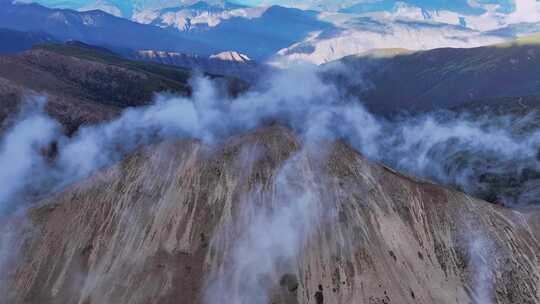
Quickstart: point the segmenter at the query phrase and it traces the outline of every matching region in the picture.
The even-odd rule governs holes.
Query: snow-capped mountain
[[[133,20],[140,23],[156,25],[162,27],[173,27],[181,31],[187,31],[209,27],[215,27],[225,20],[237,17],[248,19],[259,18],[266,11],[267,7],[248,7],[225,2],[218,4],[210,4],[203,2],[199,2],[195,4],[187,6],[182,6],[157,10],[144,10],[133,15]]]
[[[393,2],[392,9],[370,9],[362,10],[362,4],[344,1],[334,5],[327,1],[315,1],[308,5],[288,5],[319,10],[319,12],[311,11],[311,22],[320,21],[319,26],[312,27],[307,31],[299,31],[304,35],[296,35],[299,39],[276,52],[277,56],[273,61],[282,63],[294,60],[306,60],[318,64],[372,49],[385,48],[407,48],[413,50],[419,50],[443,47],[473,47],[497,43],[527,34],[538,28],[532,23],[526,23],[522,20],[530,22],[540,18],[540,12],[537,17],[526,15],[525,11],[540,11],[531,0],[517,0],[514,12],[503,12],[499,5],[483,5],[473,12],[455,11],[444,9],[430,9],[402,1],[384,1]],[[270,7],[263,6],[249,7],[225,2],[218,4],[200,2],[196,4],[156,10],[145,10],[134,15],[134,21],[166,28],[173,28],[202,38],[206,44],[225,36],[234,38],[236,47],[224,41],[226,48],[233,49],[261,59],[268,57],[269,53],[261,54],[253,53],[254,48],[248,46],[256,44],[258,37],[251,34],[257,26],[274,28],[278,22],[288,22],[286,13],[275,20],[265,20]],[[265,37],[268,42],[281,40],[279,30]],[[281,12],[287,12],[292,20],[299,21],[291,8],[280,7]],[[295,31],[298,27],[298,22],[293,22],[285,31]],[[272,4],[269,0],[261,4]],[[247,47],[243,42],[249,42]],[[352,5],[354,9],[346,7]]]
[[[225,51],[227,52],[223,52],[216,54],[212,55],[208,58],[212,59],[225,61],[232,62],[245,63],[249,63],[251,60],[247,55],[238,53],[239,52],[231,51]]]
[[[389,20],[384,18],[361,16],[350,17],[344,21],[342,15],[327,15],[322,20],[331,20],[340,27],[312,33],[309,38],[279,51],[274,63],[281,64],[299,60],[320,64],[350,55],[362,53],[372,49],[393,48],[403,48],[413,50],[423,50],[444,47],[475,47],[503,42],[507,38],[492,34],[488,34],[461,26],[441,23],[400,19]]]
[[[466,48],[494,44],[510,39],[514,39],[540,30],[540,4],[534,0],[517,0],[514,11],[507,13],[501,11],[498,5],[482,5],[483,12],[475,14],[468,14],[447,10],[430,10],[399,1],[395,3],[392,10],[380,10],[355,13],[350,10],[343,10],[339,13],[323,12],[319,14],[319,20],[332,24],[333,28],[311,33],[307,39],[279,51],[273,63],[280,64],[286,64],[292,61],[303,60],[319,64],[341,58],[349,55],[362,53],[372,49],[391,48],[404,48],[414,50],[421,50],[445,47],[455,47]]]
[[[176,52],[172,52],[148,50],[141,50],[131,54],[129,57],[133,59],[160,63],[161,64],[172,65],[192,69],[202,70],[209,73],[238,77],[248,82],[253,82],[268,68],[251,60],[247,55],[232,51],[228,51],[208,56],[202,56],[186,54]]]
[[[374,2],[344,1],[280,1],[284,6],[272,6],[276,1],[258,1],[258,6],[241,5],[246,1],[208,0],[204,1],[184,0],[165,0],[161,1],[143,0],[131,1],[109,0],[85,1],[71,5],[79,10],[100,9],[114,15],[128,17],[137,24],[161,29],[159,36],[152,36],[153,42],[133,49],[148,49],[187,53],[201,53],[202,47],[190,51],[191,45],[207,46],[204,55],[232,50],[259,61],[286,62],[293,60],[306,60],[318,64],[372,49],[389,48],[405,48],[413,50],[420,50],[443,47],[473,47],[497,43],[519,37],[540,30],[540,4],[534,0],[516,0],[510,9],[501,5],[470,3],[467,10],[453,4],[430,6],[427,2],[409,0],[395,1],[383,0]],[[87,25],[96,24],[95,11],[84,13],[83,22]],[[59,11],[52,18],[61,23],[67,12]],[[191,42],[187,44],[174,43],[184,39]],[[59,2],[55,6],[66,6]],[[98,41],[101,45],[109,41]]]
[[[185,38],[195,40],[221,51],[227,51],[231,50],[245,54],[258,61],[265,60],[274,55],[280,50],[307,38],[311,32],[332,28],[332,24],[319,20],[319,13],[315,12],[277,6],[252,8],[233,5],[225,8],[221,6],[209,5],[200,3],[194,6],[163,10],[159,11],[155,19],[148,18],[146,23],[181,33]],[[137,18],[143,18],[139,14]]]
[[[483,5],[481,13],[473,14],[469,14],[443,9],[430,10],[419,6],[407,4],[406,2],[397,1],[391,10],[383,10],[371,12],[361,13],[361,15],[374,17],[379,19],[390,20],[405,20],[428,21],[453,25],[457,25],[480,31],[487,31],[496,29],[518,23],[531,23],[540,22],[540,3],[535,0],[516,0],[514,10],[508,13],[501,11],[501,6],[495,4]],[[345,10],[342,12],[351,12]]]
[[[187,7],[187,14],[201,16],[201,23],[189,18],[181,20],[196,26],[189,26],[189,30],[179,30],[179,24],[171,21],[170,25],[157,22],[146,24],[117,17],[99,10],[82,12],[66,9],[52,9],[36,4],[9,4],[0,10],[0,26],[19,31],[37,31],[42,30],[62,40],[77,40],[90,44],[107,46],[113,48],[125,48],[133,50],[145,49],[193,54],[198,54],[206,56],[230,50],[247,55],[258,61],[264,60],[274,55],[278,51],[306,38],[309,33],[333,26],[318,19],[318,13],[276,6],[262,9],[258,8],[254,9],[228,4],[220,6],[201,3]],[[182,7],[163,11],[159,13],[175,12],[181,15],[186,7]]]
[[[15,2],[22,3],[37,3],[52,8],[71,9],[81,11],[86,11],[95,9],[99,9],[111,14],[129,19],[139,12],[157,10],[181,6],[187,6],[195,4],[199,2],[199,0],[72,0],[68,1],[58,0],[15,0]],[[217,4],[223,3],[225,0],[205,0],[206,3]],[[11,0],[2,0],[5,1],[13,1]]]
[[[18,4],[4,3],[0,8],[0,28],[3,28],[26,32],[41,32],[51,35],[60,41],[75,40],[94,45],[106,46],[115,49],[154,49],[175,51],[189,53],[211,54],[223,50],[219,49],[214,50],[209,46],[188,37],[182,36],[179,32],[148,25],[142,24],[114,16],[105,12],[98,10],[83,12],[65,9],[52,9],[36,4]]]

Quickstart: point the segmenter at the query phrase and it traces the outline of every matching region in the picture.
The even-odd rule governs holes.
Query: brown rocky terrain
[[[231,138],[218,148],[191,141],[166,142],[141,149],[121,162],[42,201],[29,212],[29,224],[20,226],[19,219],[4,219],[3,225],[28,229],[18,256],[9,272],[2,303],[211,303],[246,303],[256,287],[269,291],[267,303],[366,303],[370,304],[413,303],[540,303],[539,213],[536,209],[512,210],[469,197],[461,193],[403,175],[369,161],[344,144],[335,142],[327,152],[318,151],[320,146],[305,145],[288,130],[275,126]],[[260,218],[271,217],[293,204],[303,208],[285,223],[313,222],[313,225],[299,225],[300,231],[286,228],[282,234],[271,230],[288,225],[271,225],[248,238]],[[281,238],[290,240],[297,248],[288,250]],[[261,240],[278,247],[256,247]],[[301,204],[304,193],[310,193],[307,205]],[[243,245],[243,255],[238,257],[238,244]],[[287,189],[283,190],[282,178],[284,170]]]
[[[92,124],[107,120],[115,116],[124,108],[151,104],[156,93],[167,92],[183,95],[191,95],[191,86],[189,82],[192,75],[190,70],[170,66],[126,60],[109,50],[76,42],[72,42],[65,44],[53,44],[37,46],[31,50],[13,55],[0,55],[0,124],[18,110],[27,96],[39,94],[48,98],[46,109],[48,114],[62,123],[70,133],[83,124]],[[233,94],[244,89],[246,85],[240,80],[213,75],[208,75],[214,79],[223,82],[226,89]]]

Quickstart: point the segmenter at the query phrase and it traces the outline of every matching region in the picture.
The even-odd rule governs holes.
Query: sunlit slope
[[[360,97],[368,106],[376,111],[404,111],[428,110],[453,107],[475,100],[490,98],[523,96],[540,95],[540,45],[532,42],[540,41],[538,35],[521,39],[512,44],[468,49],[447,48],[411,53],[398,53],[394,56],[355,56],[347,57],[342,60],[351,70],[349,77],[363,77],[373,84],[372,89],[366,90],[361,87],[351,88],[351,92]]]

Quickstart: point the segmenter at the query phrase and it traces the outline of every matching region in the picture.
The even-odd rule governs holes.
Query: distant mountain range
[[[37,4],[12,4],[5,1],[0,12],[0,27],[15,30],[29,32],[37,32],[42,30],[62,41],[75,40],[96,45],[102,45],[114,49],[149,50],[168,51],[207,56],[226,51],[235,51],[246,54],[253,59],[262,60],[274,55],[277,51],[305,38],[311,32],[333,26],[318,20],[316,12],[309,12],[275,6],[264,11],[259,18],[252,19],[234,16],[223,21],[216,26],[192,27],[199,30],[182,31],[173,25],[165,26],[156,20],[152,20],[147,25],[122,18],[97,10],[82,12],[64,9],[50,9]],[[195,5],[189,9],[213,10],[213,7],[204,7]],[[170,10],[161,12],[167,14]]]
[[[71,46],[78,45],[87,48],[92,47],[101,52],[106,52],[119,57],[134,60],[152,62],[167,65],[172,65],[184,68],[197,70],[214,74],[235,76],[250,82],[254,81],[268,68],[252,60],[248,56],[233,51],[229,51],[213,54],[208,56],[188,53],[173,52],[149,50],[133,50],[125,48],[113,48],[109,49],[105,47],[94,46],[74,40],[66,40],[65,44]],[[62,40],[42,32],[24,32],[0,28],[0,54],[12,54],[32,49],[37,46],[39,48],[52,44],[62,44]]]
[[[269,59],[271,63],[286,64],[295,60],[305,60],[319,64],[330,62],[342,58],[349,66],[374,65],[377,69],[361,70],[362,74],[356,77],[368,77],[375,87],[357,94],[377,111],[392,108],[397,104],[410,103],[415,110],[429,109],[436,102],[438,107],[450,107],[476,99],[534,95],[540,92],[533,76],[540,67],[537,63],[538,44],[522,43],[533,36],[519,40],[518,45],[502,47],[504,43],[535,29],[536,23],[518,23],[494,31],[480,32],[464,26],[426,20],[442,18],[440,14],[435,17],[433,12],[420,12],[425,20],[414,21],[416,15],[411,13],[406,18],[378,15],[355,15],[339,13],[322,14],[318,12],[275,6],[264,8],[254,8],[228,3],[213,5],[204,2],[148,12],[157,14],[144,19],[144,24],[117,17],[97,10],[84,12],[62,9],[51,9],[35,4],[13,4],[4,1],[0,13],[0,27],[7,28],[0,32],[0,39],[4,40],[2,52],[19,51],[40,43],[76,41],[103,47],[131,59],[202,70],[213,74],[232,75],[248,80],[255,80],[267,68],[261,63]],[[366,60],[365,54],[371,54],[370,50],[387,50],[401,48],[409,50],[406,54]],[[402,5],[401,10],[415,10]],[[499,47],[479,47],[495,44]]]
[[[490,13],[509,14],[518,10],[534,8],[534,0],[504,1],[480,1],[476,2],[466,1],[413,0],[382,0],[372,1],[350,0],[227,0],[132,0],[73,0],[69,1],[57,0],[34,0],[38,3],[55,8],[67,8],[81,10],[100,9],[112,12],[128,18],[139,12],[147,10],[158,10],[173,7],[190,5],[202,2],[216,6],[244,4],[253,6],[257,5],[264,6],[279,5],[307,10],[314,10],[328,12],[336,12],[359,13],[392,11],[396,5],[404,5],[418,8],[428,12],[451,12],[467,16],[478,16]],[[29,2],[30,0],[18,0]]]
[[[208,57],[198,56],[191,55],[173,52],[168,52],[148,50],[140,50],[142,51],[132,52],[126,57],[136,60],[146,61],[204,71],[215,74],[235,76],[251,83],[255,82],[269,67],[260,64],[252,60],[246,55],[230,51],[212,55]]]
[[[147,11],[137,14],[134,20],[159,27],[181,32],[183,36],[223,50],[232,50],[243,53],[257,60],[264,60],[274,55],[280,50],[308,37],[311,32],[329,29],[335,27],[330,23],[319,20],[317,12],[275,6],[264,8],[252,8],[235,5],[217,6],[211,6],[203,3],[199,3],[191,6],[165,9],[157,11]]]
[[[30,33],[39,33],[62,42],[74,40],[94,45],[99,45],[121,53],[139,53],[149,51],[156,53],[181,54],[184,59],[190,57],[207,58],[214,54],[229,52],[243,54],[257,62],[269,62],[274,65],[283,66],[300,60],[318,64],[326,63],[351,55],[361,54],[372,49],[403,48],[411,50],[426,50],[444,47],[466,48],[490,45],[512,40],[540,30],[540,23],[495,11],[467,15],[463,13],[443,10],[431,10],[400,2],[396,3],[390,10],[357,10],[352,7],[335,12],[324,12],[277,6],[250,7],[225,1],[187,1],[177,4],[165,2],[161,5],[135,2],[129,10],[134,14],[127,19],[98,10],[79,11],[67,9],[54,9],[35,4],[13,4],[9,1],[3,1],[0,13],[0,28]],[[24,45],[21,41],[12,45]],[[89,8],[75,7],[81,10]]]
[[[73,10],[51,9],[35,4],[17,4],[3,3],[0,10],[0,27],[15,30],[29,32],[37,32],[44,31],[62,41],[71,40],[76,40],[91,44],[109,46],[115,48],[142,49],[156,49],[180,51],[184,52],[208,54],[214,53],[212,48],[195,41],[184,38],[178,32],[149,25],[145,25],[111,15],[101,11],[78,12]]]
[[[220,5],[213,5],[206,2],[198,2],[191,5],[182,5],[173,7],[158,9],[149,9],[134,13],[131,19],[138,22],[146,24],[151,24],[164,27],[174,27],[181,31],[188,31],[203,26],[213,27],[225,20],[236,17],[251,18],[255,18],[259,17],[266,11],[267,7],[256,7],[254,8],[236,4],[225,2]]]
[[[401,2],[384,9],[361,9],[351,3],[348,7],[343,3],[339,12],[304,10],[290,7],[272,6],[251,7],[225,1],[192,1],[152,3],[143,1],[131,2],[128,7],[115,2],[99,1],[83,6],[77,5],[67,6],[59,2],[52,6],[76,8],[81,11],[65,9],[49,8],[36,4],[13,4],[9,1],[4,1],[0,13],[0,27],[27,32],[44,32],[62,41],[75,40],[96,45],[102,45],[112,49],[149,50],[160,52],[170,52],[207,57],[213,54],[231,51],[244,54],[257,61],[270,61],[277,65],[299,60],[320,64],[373,49],[403,47],[413,50],[422,50],[444,47],[474,47],[498,43],[540,30],[540,23],[495,11],[472,14],[447,10],[432,10]]]
[[[327,16],[328,20],[339,17],[340,27],[327,29],[322,31],[313,33],[309,38],[279,51],[277,60],[287,62],[299,60],[320,64],[339,59],[351,55],[360,54],[373,49],[390,48],[405,48],[413,50],[425,50],[444,47],[452,47],[463,48],[489,45],[502,42],[510,38],[478,32],[464,27],[446,24],[401,20],[397,20],[389,22],[375,19],[371,17],[347,16]]]
[[[499,98],[531,96],[540,96],[540,82],[537,75],[540,70],[540,34],[520,38],[514,42],[475,48],[444,48],[415,52],[404,50],[380,50],[360,55],[345,57],[341,61],[353,73],[345,76],[353,79],[362,78],[371,83],[366,90],[365,83],[350,87],[349,91],[360,98],[372,111],[383,113],[390,111],[406,111],[414,113],[439,109],[448,109],[462,106],[474,101]]]

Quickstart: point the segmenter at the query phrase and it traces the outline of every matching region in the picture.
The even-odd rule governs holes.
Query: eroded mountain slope
[[[38,94],[47,98],[46,112],[64,125],[69,133],[73,133],[81,125],[87,125],[107,121],[118,115],[121,109],[128,107],[134,107],[153,103],[155,95],[159,93],[173,93],[185,96],[192,94],[190,80],[193,74],[191,70],[171,66],[127,60],[106,49],[73,41],[65,44],[50,44],[37,46],[31,50],[16,54],[0,56],[0,124],[5,124],[5,120],[11,118],[24,104],[26,95]],[[247,88],[246,84],[238,79],[206,74],[219,83],[231,94],[237,94]]]
[[[358,96],[373,111],[383,113],[391,111],[428,111],[459,106],[481,99],[486,99],[531,96],[538,96],[540,89],[536,75],[540,64],[540,49],[537,43],[517,43],[513,44],[498,45],[475,48],[445,48],[416,52],[406,52],[402,50],[382,50],[358,56],[345,57],[342,61],[346,66],[353,67],[355,77],[363,76],[372,83],[372,87],[367,89],[361,86],[349,88],[351,93]]]
[[[45,200],[29,213],[31,226],[17,262],[10,272],[4,303],[248,303],[410,303],[476,303],[490,298],[495,303],[537,303],[540,299],[538,214],[535,210],[514,211],[478,200],[448,189],[404,176],[368,161],[346,145],[336,142],[329,151],[320,152],[321,145],[304,144],[288,130],[275,126],[230,139],[220,148],[195,141],[166,142],[142,149],[122,162]]]

